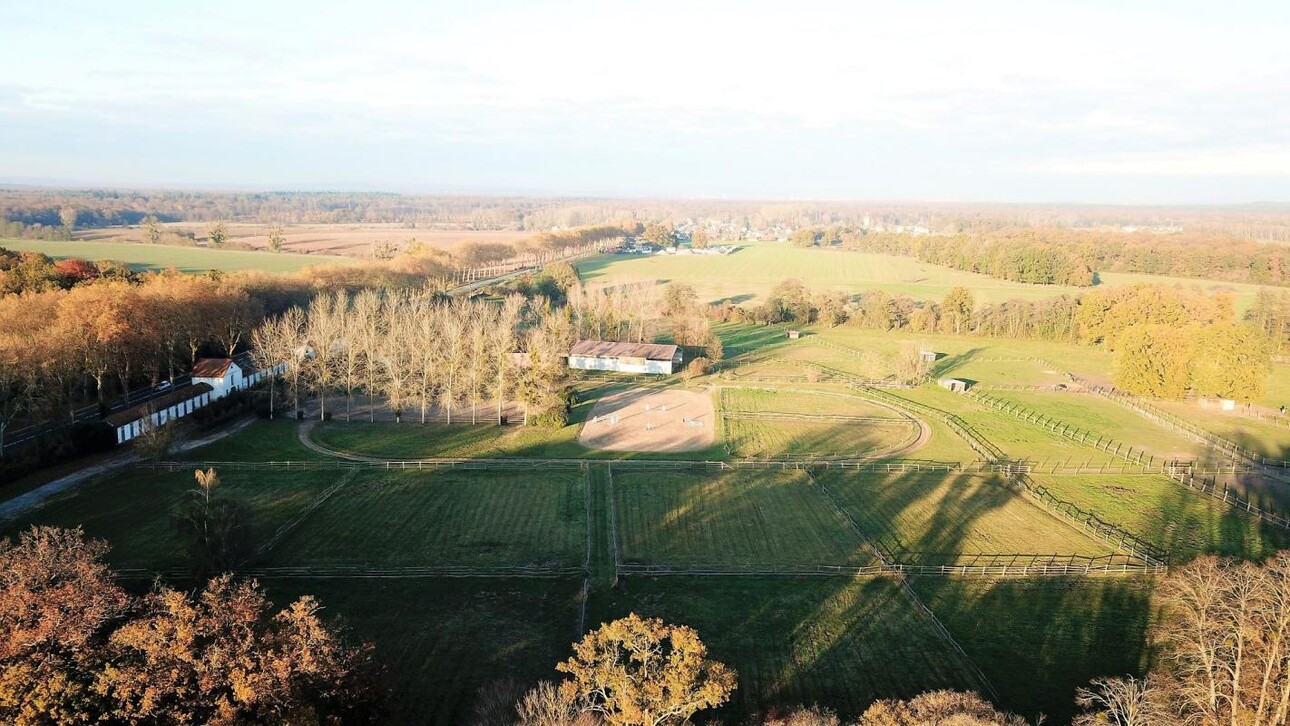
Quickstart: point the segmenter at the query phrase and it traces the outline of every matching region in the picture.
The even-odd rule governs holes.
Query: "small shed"
[[[952,392],[965,392],[969,387],[970,383],[966,380],[955,378],[944,378],[939,380],[939,385]]]
[[[941,355],[939,352],[928,350],[921,350],[919,354],[922,361],[927,362],[934,362],[938,360]]]
[[[248,387],[246,377],[247,371],[243,370],[242,366],[230,358],[203,358],[197,360],[192,370],[192,380],[194,384],[208,384],[212,390],[212,399],[221,398],[236,390]]]
[[[801,331],[793,329],[787,331],[787,335],[788,339],[796,340],[801,337]]]
[[[1221,409],[1224,411],[1236,411],[1236,401],[1232,399],[1221,399]]]

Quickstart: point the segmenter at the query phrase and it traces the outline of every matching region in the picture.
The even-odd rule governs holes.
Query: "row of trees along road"
[[[524,406],[524,423],[563,423],[568,401],[567,370],[562,359],[574,341],[574,328],[567,310],[552,307],[543,299],[528,300],[514,294],[500,303],[435,296],[363,292],[353,295],[338,293],[317,297],[306,309],[295,308],[265,322],[252,333],[253,350],[264,366],[288,361],[285,381],[298,411],[301,392],[313,392],[319,399],[319,418],[330,418],[327,397],[344,394],[346,420],[351,418],[355,396],[367,396],[370,420],[375,420],[376,398],[383,398],[399,423],[411,409],[424,424],[437,409],[450,423],[466,415],[473,424],[479,420],[481,407],[488,404],[497,423],[503,423],[505,401],[517,401]]]

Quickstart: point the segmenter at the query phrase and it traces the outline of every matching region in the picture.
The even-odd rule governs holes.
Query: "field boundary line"
[[[887,568],[895,562],[881,547],[870,540],[856,521],[840,504],[827,487],[816,480],[808,469],[805,473],[810,484],[818,489],[833,508],[848,524],[861,543],[872,551],[882,565]]]
[[[619,538],[616,520],[616,501],[612,470],[612,465],[608,463],[606,467],[607,499],[611,549],[614,568],[614,584],[617,585],[622,567],[619,544]]]
[[[989,693],[992,701],[996,703],[1000,700],[997,692],[985,673],[960,645],[949,630],[936,616],[932,610],[925,605],[908,583],[905,577],[896,577],[898,585],[915,609],[950,648],[962,658],[970,673],[978,680],[978,684]]]
[[[333,484],[301,508],[297,515],[279,527],[267,541],[255,550],[252,558],[259,558],[270,552],[312,513],[320,507],[338,491],[358,476],[361,470],[353,469],[344,474]]]
[[[620,570],[624,576],[732,577],[743,576],[821,577],[898,576],[932,576],[997,580],[1009,578],[1158,575],[1165,571],[1164,566],[1151,564],[1125,554],[1109,554],[1095,557],[1076,555],[1033,555],[1034,559],[1063,560],[1050,563],[1011,565],[965,563],[932,565],[902,563],[865,565],[753,565],[741,566],[701,564],[625,563]],[[999,554],[988,557],[1005,557]],[[1073,564],[1074,559],[1083,562]]]
[[[583,567],[584,573],[582,588],[580,595],[581,602],[576,631],[579,636],[585,633],[585,625],[591,588],[592,532],[592,498],[591,467],[584,467],[584,490],[585,510],[584,514],[585,528],[584,559]]]

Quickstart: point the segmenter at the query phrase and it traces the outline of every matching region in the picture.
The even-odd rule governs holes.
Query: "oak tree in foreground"
[[[607,723],[622,726],[663,726],[682,723],[698,711],[725,703],[736,686],[736,673],[727,666],[707,657],[707,647],[691,627],[667,624],[657,618],[642,618],[634,614],[601,626],[574,645],[574,655],[556,668],[571,677],[560,686],[567,695],[578,698],[587,710],[601,714]]]

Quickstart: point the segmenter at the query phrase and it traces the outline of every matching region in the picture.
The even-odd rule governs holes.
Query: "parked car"
[[[171,382],[167,380],[168,381],[162,381],[154,387],[154,391],[158,391],[158,392],[167,390],[171,388]]]

